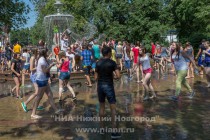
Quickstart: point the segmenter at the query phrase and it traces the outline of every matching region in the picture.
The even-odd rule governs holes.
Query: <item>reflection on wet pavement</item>
[[[137,84],[134,79],[130,82],[124,74],[119,81],[115,81],[115,86],[117,102],[117,115],[121,117],[121,121],[118,122],[118,128],[134,128],[135,131],[131,133],[122,133],[122,140],[202,140],[209,139],[210,135],[210,121],[209,117],[210,113],[210,89],[205,88],[206,84],[205,77],[200,77],[198,76],[194,79],[188,79],[189,82],[196,92],[196,97],[192,100],[190,100],[186,97],[187,91],[183,86],[182,91],[182,97],[180,102],[176,103],[168,100],[168,96],[175,94],[175,75],[173,74],[161,73],[154,70],[152,83],[158,96],[158,100],[143,102],[143,98],[144,92],[142,84]],[[53,114],[53,110],[50,106],[45,94],[40,104],[45,107],[45,111],[38,111],[39,116],[40,115],[44,117],[39,120],[31,120],[30,117],[31,109],[28,113],[24,113],[20,104],[22,100],[26,99],[33,93],[33,88],[29,82],[26,87],[20,89],[24,99],[20,100],[13,98],[9,92],[14,84],[13,82],[8,82],[0,83],[0,135],[0,139],[62,139],[85,140],[109,140],[111,135],[110,133],[106,134],[102,136],[98,133],[94,133],[76,132],[76,128],[99,128],[99,124],[98,120],[92,121],[77,120],[76,118],[80,116],[87,117],[95,117],[99,115],[99,107],[96,84],[91,88],[86,87],[83,80],[77,81],[75,80],[72,84],[77,95],[78,101],[77,105],[73,105],[69,91],[64,93],[65,99],[64,103],[62,106],[65,110],[64,114],[60,116],[56,116]],[[52,83],[52,88],[56,105],[59,106],[58,99],[58,83]],[[106,115],[110,118],[110,111],[108,103],[106,105]],[[111,127],[111,122],[107,120],[106,127]],[[134,120],[127,120],[125,119],[133,116]],[[32,101],[28,106],[29,110],[33,103]]]

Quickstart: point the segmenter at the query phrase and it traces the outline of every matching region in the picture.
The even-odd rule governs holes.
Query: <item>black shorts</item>
[[[85,75],[90,75],[91,66],[83,66],[83,70],[85,73]]]
[[[116,100],[114,88],[113,84],[102,84],[98,83],[98,90],[97,88],[99,102],[102,103],[103,103],[105,102],[105,98],[107,98],[108,102],[111,104],[115,104],[116,102]]]

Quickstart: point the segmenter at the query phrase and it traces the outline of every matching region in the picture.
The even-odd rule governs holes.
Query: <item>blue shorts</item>
[[[48,80],[42,81],[36,80],[36,82],[39,88],[40,87],[44,87],[48,85]]]
[[[32,83],[36,83],[36,73],[30,75],[30,79]]]
[[[130,60],[126,60],[124,65],[125,65],[126,70],[127,69],[130,69],[131,67],[131,61]]]
[[[203,61],[201,56],[199,56],[198,61],[198,66],[203,66]]]
[[[204,62],[203,65],[205,67],[210,67],[210,62]]]
[[[106,96],[108,101],[110,104],[115,104],[116,102],[116,100],[114,88],[113,84],[100,84],[99,82],[97,91],[98,93],[98,98],[100,103],[104,103],[105,101]]]
[[[70,72],[60,72],[60,74],[59,79],[62,80],[69,80],[70,78]]]
[[[121,59],[122,58],[122,54],[116,54],[116,58]]]
[[[25,66],[24,64],[23,69],[28,70],[30,69],[30,64],[26,65]]]

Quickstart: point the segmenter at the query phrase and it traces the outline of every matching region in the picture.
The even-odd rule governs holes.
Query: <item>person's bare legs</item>
[[[190,66],[191,74],[191,78],[194,78],[194,68],[192,62],[190,62]]]
[[[207,85],[208,83],[207,87],[210,88],[210,67],[206,67],[205,70],[207,81]]]
[[[117,127],[116,124],[116,105],[114,104],[110,104],[111,116],[112,128],[116,128]]]
[[[63,88],[63,82],[64,84],[63,80],[59,79],[59,100],[62,100],[62,96]]]
[[[14,77],[13,80],[14,78],[15,84],[16,85],[12,90],[13,92],[16,88],[16,97],[19,97],[20,91],[20,81],[18,77]]]
[[[49,102],[52,107],[56,113],[57,109],[58,110],[56,106],[55,105],[53,98],[53,95],[51,89],[49,85],[47,85],[46,90],[46,94],[48,97]]]
[[[86,78],[88,82],[88,86],[92,86],[91,79],[90,81],[90,76],[89,75],[85,75]]]
[[[31,95],[30,96],[27,100],[27,101],[24,102],[25,104],[26,105],[37,96],[38,92],[38,86],[35,82],[34,84],[35,92]]]
[[[102,118],[104,117],[105,113],[105,103],[100,103],[99,118],[100,116],[100,128],[104,128],[104,122],[102,121],[103,119]]]
[[[23,69],[22,74],[22,85],[20,86],[24,86],[25,78],[26,71],[27,70]]]
[[[190,62],[187,62],[188,69],[187,72],[187,76],[184,78],[188,78],[186,79],[191,78],[190,73]]]
[[[35,116],[36,114],[36,110],[43,96],[45,91],[46,91],[47,86],[43,87],[38,87],[38,92],[36,97],[35,100],[33,107],[31,116]]]
[[[123,70],[123,66],[122,59],[123,58],[119,59],[120,63],[121,72]]]
[[[136,66],[136,76],[137,76],[137,83],[139,83],[140,82],[140,75],[139,75],[139,71],[140,69],[139,69],[139,66]],[[137,64],[136,64],[137,65]]]
[[[145,96],[147,99],[149,95],[148,94],[149,88],[148,81],[150,80],[151,74],[152,73],[147,73],[147,75],[146,73],[143,81],[143,85],[145,90]]]
[[[68,83],[68,79],[67,81],[66,79],[67,87],[71,93],[74,99],[75,96],[75,93],[72,87],[71,88],[69,81]]]

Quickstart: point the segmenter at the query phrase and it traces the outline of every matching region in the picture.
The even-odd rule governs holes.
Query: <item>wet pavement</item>
[[[180,102],[176,103],[168,100],[168,96],[173,95],[175,91],[175,82],[176,78],[174,74],[159,74],[156,70],[153,74],[152,84],[158,96],[158,100],[142,102],[144,91],[141,83],[137,84],[134,79],[130,82],[124,74],[119,81],[115,81],[115,86],[117,102],[118,128],[130,128],[129,133],[123,132],[121,140],[206,140],[210,139],[210,95],[210,89],[206,89],[206,78],[201,76],[197,76],[193,79],[188,80],[190,84],[196,92],[196,96],[191,100],[187,98],[187,91],[183,86],[181,95],[182,97]],[[54,140],[104,140],[110,140],[111,133],[107,133],[103,136],[98,133],[88,132],[77,132],[78,128],[99,128],[99,122],[97,120],[83,119],[86,117],[93,117],[97,118],[99,111],[99,106],[97,98],[96,84],[91,88],[86,87],[83,80],[74,80],[72,84],[77,95],[78,100],[77,105],[74,105],[71,99],[70,92],[68,91],[64,93],[65,98],[65,102],[63,106],[65,110],[64,114],[59,116],[55,116],[52,109],[49,104],[45,94],[40,104],[46,108],[42,111],[38,111],[36,112],[44,118],[37,120],[30,120],[31,110],[27,113],[24,112],[21,106],[21,101],[26,100],[33,91],[33,86],[28,82],[25,88],[21,88],[21,92],[23,96],[22,100],[14,98],[10,96],[9,92],[15,82],[9,81],[0,83],[0,139],[15,139]],[[58,83],[53,83],[51,85],[56,105],[59,106],[58,101]],[[110,117],[110,109],[106,100],[106,116]],[[106,121],[106,127],[111,127],[111,121]],[[33,101],[28,106],[29,110],[34,102]],[[82,85],[80,88],[80,82]]]

